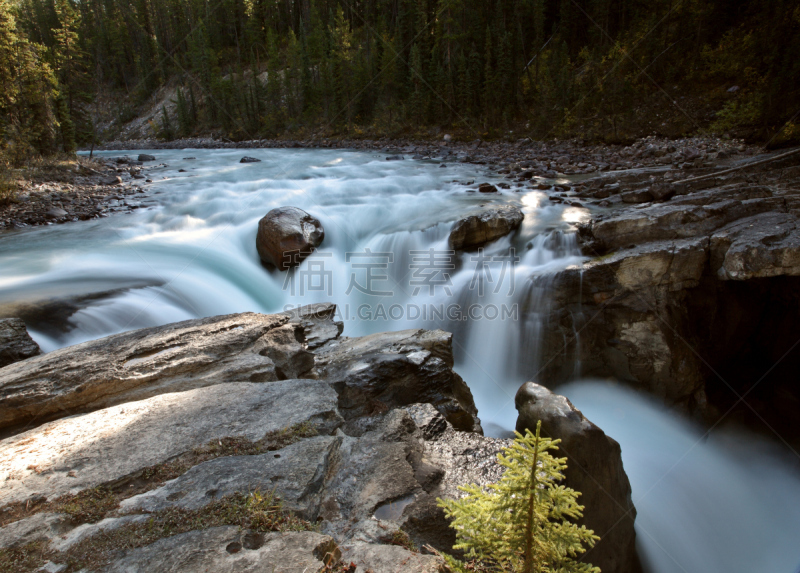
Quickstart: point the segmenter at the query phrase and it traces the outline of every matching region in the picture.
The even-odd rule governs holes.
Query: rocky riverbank
[[[11,229],[101,218],[120,213],[129,213],[146,206],[147,196],[148,171],[159,165],[140,161],[135,157],[122,156],[117,158],[98,159],[90,160],[82,156],[58,164],[57,168],[48,170],[36,169],[33,174],[23,170],[16,173],[15,194],[0,205],[0,229]]]
[[[441,552],[451,552],[455,537],[435,499],[460,495],[458,485],[495,482],[503,470],[495,457],[509,441],[483,437],[469,388],[453,370],[452,335],[441,331],[414,330],[343,339],[333,305],[322,304],[274,315],[243,314],[200,319],[117,335],[16,362],[0,369],[0,423],[6,436],[0,443],[0,559],[25,572],[46,565],[49,571],[71,571],[86,567],[107,571],[304,571],[445,572]],[[543,388],[530,384],[518,402],[523,428],[537,415],[546,416],[549,434],[567,439],[570,459],[599,476],[597,482],[580,478],[588,504],[583,521],[605,539],[585,557],[608,572],[637,572],[630,486],[622,468],[618,445],[572,407]],[[593,467],[592,451],[604,452],[602,468]],[[267,522],[258,508],[266,503],[272,516]],[[282,508],[273,505],[272,493],[281,499]]]
[[[443,139],[439,141],[319,139],[293,140],[278,140],[266,139],[235,142],[208,138],[194,138],[166,141],[151,139],[106,142],[99,148],[106,150],[159,149],[182,149],[186,148],[215,149],[294,148],[367,150],[381,152],[393,159],[414,159],[439,158],[445,161],[481,164],[515,178],[549,177],[660,166],[676,166],[681,169],[691,169],[714,166],[715,162],[740,157],[752,156],[758,152],[758,148],[738,140],[709,137],[698,137],[675,140],[647,137],[626,145],[589,144],[578,140],[548,141],[542,142],[523,139],[515,142],[474,140],[468,143]]]

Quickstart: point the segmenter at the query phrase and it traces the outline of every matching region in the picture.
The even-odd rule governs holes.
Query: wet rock
[[[259,221],[256,243],[257,250],[262,263],[283,271],[298,265],[306,258],[323,242],[325,234],[322,225],[319,220],[301,209],[293,207],[281,207],[272,210]]]
[[[481,431],[480,423],[471,393],[465,382],[453,370],[452,334],[439,330],[405,330],[405,331],[381,333],[352,339],[336,339],[316,353],[318,375],[332,383],[339,395],[339,409],[347,420],[375,414],[390,408],[421,402],[428,402],[438,409],[454,427],[468,431]]]
[[[478,191],[482,193],[498,193],[498,189],[493,185],[488,183],[483,183],[478,186]]]
[[[307,421],[319,426],[322,432],[330,431],[341,423],[336,410],[336,394],[326,382],[313,380],[287,380],[273,383],[229,383],[161,395],[47,423],[34,429],[0,441],[0,475],[6,476],[0,491],[0,505],[25,501],[34,496],[52,498],[115,481],[205,444],[214,439],[237,436],[257,441],[270,432]]]
[[[329,563],[338,560],[340,552],[332,538],[315,532],[293,532],[260,534],[234,526],[226,526],[197,531],[193,531],[160,540],[148,546],[127,551],[123,556],[114,560],[103,571],[107,573],[129,573],[133,571],[168,571],[172,573],[195,573],[199,571],[207,571],[217,573],[258,573],[262,572],[301,573],[320,571]]]
[[[318,303],[300,307],[283,313],[289,316],[291,324],[299,324],[302,328],[303,341],[309,350],[314,350],[339,337],[343,331],[344,325],[341,320],[336,320],[337,306],[331,303]]]
[[[260,162],[263,160],[247,156],[241,158],[239,163],[251,163]]]
[[[623,468],[620,445],[586,418],[568,399],[532,382],[527,382],[517,391],[514,404],[519,412],[516,429],[523,434],[527,428],[535,433],[538,420],[542,422],[542,434],[561,441],[558,454],[568,457],[565,485],[582,493],[578,503],[585,506],[584,516],[580,523],[593,530],[602,539],[582,557],[582,561],[589,562],[607,573],[641,571],[635,546],[634,520],[636,512],[631,499],[631,487]]]
[[[24,322],[17,318],[0,319],[0,368],[8,365],[17,362],[36,356],[40,354],[40,349],[37,343],[32,339],[28,333]]]
[[[524,215],[520,209],[514,206],[502,206],[485,208],[456,222],[451,230],[449,241],[451,248],[458,250],[466,250],[475,249],[506,235],[517,229],[524,219]]]
[[[388,161],[397,161],[402,160],[405,158],[401,155],[389,155],[391,156],[387,156],[386,159]]]
[[[290,315],[264,315],[245,313],[193,320],[120,334],[62,349],[5,367],[0,382],[0,427],[20,425],[35,419],[41,421],[149,397],[160,393],[181,391],[224,382],[265,382],[305,376],[314,366],[314,358],[298,340],[302,335],[302,325],[290,323]]]
[[[138,161],[140,162],[144,162],[155,161],[156,159],[153,155],[145,154],[139,154],[138,157]]]

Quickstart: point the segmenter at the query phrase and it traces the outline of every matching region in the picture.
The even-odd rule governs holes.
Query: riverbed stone
[[[635,547],[634,521],[636,513],[631,497],[631,486],[623,468],[620,445],[586,418],[568,399],[532,382],[526,382],[515,395],[515,405],[519,413],[516,425],[517,432],[536,431],[537,422],[541,421],[542,435],[561,440],[557,454],[568,457],[565,485],[581,493],[579,503],[585,506],[583,519],[579,521],[602,539],[582,556],[582,560],[593,564],[605,572],[627,573],[641,570]]]
[[[524,215],[520,209],[514,206],[497,206],[484,208],[459,220],[454,224],[449,237],[449,245],[456,250],[467,250],[476,249],[513,232],[521,225]]]
[[[314,251],[323,242],[325,234],[323,227],[319,220],[301,209],[293,207],[281,207],[272,210],[259,221],[256,239],[256,245],[259,256],[263,264],[284,271],[298,265]]]
[[[0,320],[0,368],[8,365],[40,354],[40,349],[38,345],[30,336],[23,321],[17,318],[5,318]]]

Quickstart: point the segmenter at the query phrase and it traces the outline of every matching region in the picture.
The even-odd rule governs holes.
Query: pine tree
[[[527,573],[600,573],[600,569],[574,559],[586,551],[584,545],[591,547],[600,539],[592,531],[571,522],[582,517],[583,507],[576,502],[580,493],[557,483],[564,479],[567,458],[554,458],[549,450],[557,450],[558,441],[540,436],[541,422],[538,422],[535,435],[528,430],[524,436],[517,432],[515,441],[498,456],[499,463],[506,468],[500,481],[483,488],[475,484],[459,487],[468,495],[458,500],[438,500],[456,533],[457,542],[453,548],[464,551],[467,558],[478,560],[486,569]]]

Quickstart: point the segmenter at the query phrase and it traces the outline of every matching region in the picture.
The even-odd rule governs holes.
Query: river
[[[0,311],[24,316],[34,339],[46,351],[128,330],[205,316],[250,311],[269,313],[320,300],[337,302],[347,337],[395,329],[440,327],[453,332],[456,369],[472,389],[484,427],[489,435],[508,435],[516,418],[512,397],[521,383],[535,375],[540,366],[536,342],[548,299],[547,276],[582,261],[572,226],[587,215],[583,209],[549,201],[546,191],[505,189],[490,195],[467,191],[482,182],[501,182],[478,165],[434,161],[387,161],[382,153],[272,149],[246,151],[263,162],[239,164],[244,150],[150,150],[164,166],[149,169],[151,206],[129,215],[9,232],[0,239]],[[798,572],[800,552],[796,539],[800,526],[800,484],[797,461],[763,440],[719,430],[701,441],[702,431],[633,392],[596,381],[561,388],[587,416],[620,442],[636,505],[639,550],[652,572]],[[320,250],[291,273],[268,272],[259,262],[254,241],[258,220],[272,208],[287,205],[303,208],[323,222],[326,237]],[[515,238],[501,238],[482,253],[452,254],[446,244],[451,225],[466,213],[487,202],[519,205],[526,217]]]

